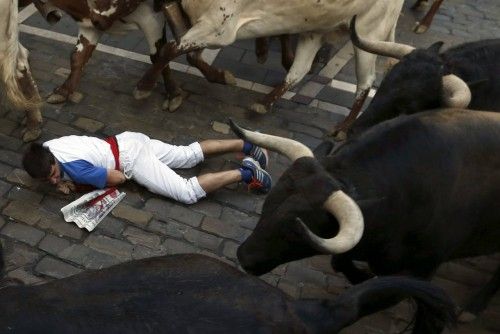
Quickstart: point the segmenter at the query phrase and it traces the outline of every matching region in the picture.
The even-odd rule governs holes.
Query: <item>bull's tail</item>
[[[39,107],[41,101],[37,93],[31,97],[26,97],[19,85],[18,78],[19,74],[18,67],[18,57],[21,47],[18,40],[18,15],[17,0],[6,0],[9,1],[6,21],[5,31],[0,31],[1,35],[5,36],[6,40],[0,43],[0,85],[5,86],[0,88],[0,102],[3,102],[12,107],[20,110],[33,109]]]
[[[322,301],[319,306],[311,301],[301,306],[300,301],[296,302],[299,315],[305,320],[310,319],[311,311],[316,314],[316,326],[320,326],[319,331],[337,332],[361,318],[392,306],[405,299],[410,298],[415,301],[417,308],[413,329],[413,333],[425,334],[432,333],[441,333],[445,327],[453,326],[456,321],[456,306],[447,294],[440,288],[426,281],[401,277],[383,277],[372,279],[352,287],[332,301]],[[318,322],[318,314],[321,319]]]

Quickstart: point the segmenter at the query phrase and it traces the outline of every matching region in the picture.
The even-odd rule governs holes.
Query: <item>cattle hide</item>
[[[67,278],[36,286],[6,287],[0,290],[0,331],[16,333],[219,333],[261,333],[278,332],[289,333],[336,332],[363,316],[385,308],[390,304],[407,297],[413,297],[417,301],[419,313],[414,333],[437,333],[454,319],[454,305],[443,291],[425,282],[400,278],[385,278],[375,279],[347,291],[335,300],[292,300],[281,291],[254,277],[249,276],[222,262],[206,256],[191,254],[185,254],[132,261],[97,271],[89,271]]]

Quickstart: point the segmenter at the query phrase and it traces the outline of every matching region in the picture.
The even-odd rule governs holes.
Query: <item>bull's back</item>
[[[447,50],[442,56],[446,65],[446,71],[457,75],[469,84],[472,94],[472,99],[468,109],[500,111],[500,80],[498,80],[498,73],[500,73],[500,39],[488,39],[464,44]]]
[[[500,114],[489,112],[448,110],[427,112],[399,118],[379,124],[352,142],[339,149],[334,158],[342,168],[340,173],[344,179],[349,180],[356,200],[361,205],[365,219],[367,240],[372,243],[367,247],[373,247],[377,243],[390,243],[389,250],[401,250],[401,254],[396,254],[395,263],[407,255],[414,259],[416,254],[422,254],[428,260],[439,255],[428,252],[430,244],[436,252],[446,251],[438,256],[449,258],[464,256],[463,249],[470,255],[491,252],[498,248],[498,243],[475,244],[474,240],[483,232],[489,233],[491,238],[500,238],[500,229],[494,227],[500,223],[500,212],[493,209],[500,196]],[[390,236],[382,236],[378,231],[389,224],[392,232]],[[413,248],[407,246],[409,241],[414,242]],[[403,254],[408,251],[415,254]]]

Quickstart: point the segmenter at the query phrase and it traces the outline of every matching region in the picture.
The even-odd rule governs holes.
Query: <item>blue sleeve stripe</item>
[[[88,184],[100,189],[105,188],[107,181],[107,172],[106,168],[101,167],[97,167],[93,165],[87,161],[83,160],[76,160],[69,162],[63,163],[61,164],[64,171],[74,182],[82,184]]]

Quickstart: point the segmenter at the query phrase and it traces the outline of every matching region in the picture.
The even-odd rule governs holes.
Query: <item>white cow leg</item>
[[[32,107],[25,110],[26,118],[26,123],[25,127],[22,131],[22,137],[24,142],[28,142],[32,141],[36,139],[40,136],[41,132],[42,117],[39,105],[37,105]],[[27,68],[21,72],[21,77],[18,78],[18,83],[25,97],[30,100],[35,99],[40,100],[39,92],[31,74],[30,70]]]
[[[346,133],[359,114],[367,97],[371,87],[376,77],[375,72],[375,64],[377,56],[355,48],[356,66],[356,75],[358,84],[354,103],[348,116],[340,123],[336,126],[332,134],[336,140],[344,140],[346,137]]]
[[[220,69],[212,66],[205,62],[202,57],[202,50],[196,50],[198,51],[191,52],[187,54],[187,59],[190,64],[200,70],[200,71],[209,82],[213,82],[223,84],[231,85],[235,85],[236,81],[234,75],[229,71]]]
[[[79,37],[76,45],[71,56],[71,71],[69,76],[61,86],[56,88],[52,94],[47,98],[47,102],[53,104],[65,102],[78,86],[82,76],[84,67],[90,58],[97,45],[99,39],[102,34],[101,32],[93,28],[89,28],[80,26]]]
[[[251,110],[261,114],[269,111],[273,103],[279,99],[284,93],[302,79],[309,71],[315,56],[322,44],[322,34],[312,33],[305,33],[300,35],[294,60],[292,65],[283,83],[274,88],[272,92],[265,96],[263,100],[259,103],[254,103],[250,108]]]
[[[160,51],[158,59],[146,72],[138,83],[134,92],[135,99],[142,99],[148,97],[155,86],[162,71],[168,64],[172,60],[180,55],[195,51],[200,50],[209,46],[216,48],[225,46],[230,44],[235,41],[237,29],[233,27],[227,27],[226,33],[220,34],[219,27],[213,27],[209,24],[202,22],[191,27],[181,39],[179,43],[172,41],[165,44]]]

